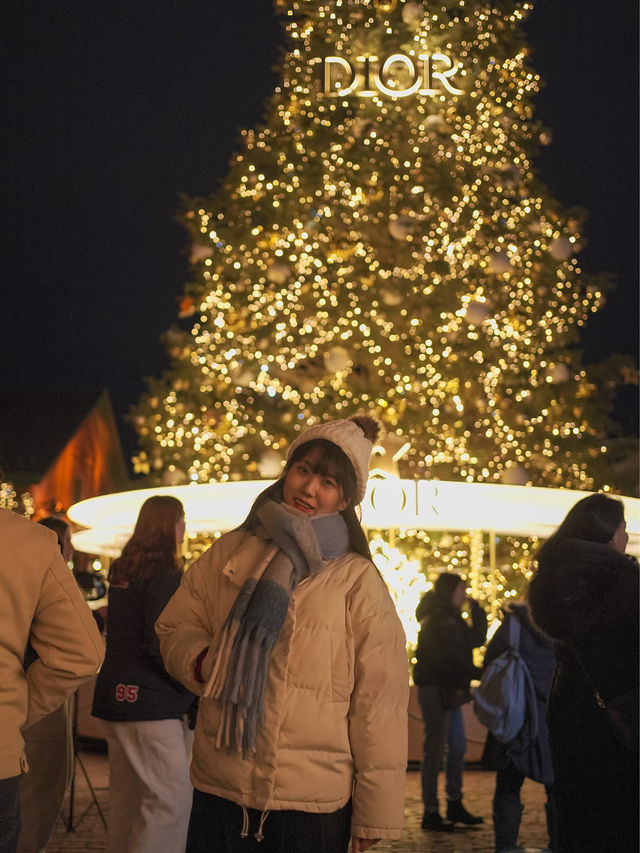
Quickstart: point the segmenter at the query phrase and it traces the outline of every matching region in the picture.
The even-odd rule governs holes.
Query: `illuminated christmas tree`
[[[18,492],[12,482],[4,479],[0,470],[0,508],[7,509],[29,518],[33,516],[35,510],[33,498],[29,491],[22,489]]]
[[[166,335],[173,365],[164,379],[155,380],[134,414],[143,452],[137,464],[163,484],[277,477],[288,445],[299,430],[317,421],[363,410],[375,412],[388,430],[387,451],[391,454],[408,443],[397,463],[401,477],[589,488],[602,485],[601,460],[608,402],[581,365],[577,346],[579,329],[602,302],[603,282],[584,280],[579,265],[581,214],[559,206],[535,177],[532,159],[549,134],[533,119],[532,99],[539,80],[527,64],[527,47],[521,26],[531,3],[442,0],[436,4],[374,0],[283,0],[276,4],[288,36],[280,83],[269,104],[264,127],[242,133],[242,145],[217,196],[193,203],[184,217],[192,236],[193,277],[181,304],[181,324]]]

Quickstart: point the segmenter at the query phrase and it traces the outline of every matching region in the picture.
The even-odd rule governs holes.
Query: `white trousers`
[[[106,853],[184,853],[193,792],[189,774],[189,767],[193,734],[182,720],[170,719],[139,722],[103,722],[108,745],[110,776],[110,794]]]

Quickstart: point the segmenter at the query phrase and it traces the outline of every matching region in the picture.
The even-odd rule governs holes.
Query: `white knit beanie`
[[[336,420],[316,425],[311,427],[295,439],[290,446],[287,455],[287,462],[296,448],[303,444],[316,439],[324,439],[337,445],[345,454],[353,466],[356,476],[359,504],[364,498],[368,478],[370,458],[374,442],[378,439],[381,431],[381,426],[375,418],[369,415],[353,415],[350,419]]]

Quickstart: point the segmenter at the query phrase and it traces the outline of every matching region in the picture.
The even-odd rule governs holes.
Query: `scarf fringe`
[[[347,550],[349,540],[345,522],[339,514],[311,519],[300,516],[281,504],[270,502],[260,509],[259,516],[273,542],[270,555],[253,576],[244,583],[223,625],[213,669],[201,696],[219,701],[221,713],[216,739],[216,749],[241,750],[245,760],[254,750],[258,728],[264,724],[264,699],[270,657],[285,619],[293,591],[303,577],[316,574],[322,569],[325,559],[332,559]]]
[[[221,666],[218,676],[218,682],[215,689],[211,694],[212,698],[220,700],[222,711],[216,741],[217,748],[225,747],[230,750],[234,748],[242,750],[243,758],[247,758],[255,742],[258,727],[264,723],[264,696],[269,661],[278,633],[267,632],[259,626],[244,635],[237,631],[234,643],[226,662],[227,666],[226,675]]]

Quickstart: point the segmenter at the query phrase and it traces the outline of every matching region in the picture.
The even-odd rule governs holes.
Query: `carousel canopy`
[[[546,538],[557,528],[570,508],[589,492],[510,485],[440,481],[402,480],[380,471],[372,471],[362,509],[362,523],[365,528],[376,529],[474,531],[490,531],[496,534]],[[273,480],[258,480],[165,487],[129,491],[92,498],[73,505],[68,511],[69,518],[83,529],[73,535],[73,545],[78,551],[104,556],[117,556],[132,533],[140,507],[150,496],[163,494],[177,497],[184,505],[188,535],[193,536],[211,536],[236,528],[246,516],[253,501]],[[628,552],[638,556],[640,552],[640,499],[615,495],[624,503],[629,539]]]

